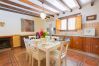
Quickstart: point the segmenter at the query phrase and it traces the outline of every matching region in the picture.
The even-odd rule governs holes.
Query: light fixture
[[[44,10],[43,3],[42,1],[42,6],[43,10],[40,14],[40,16],[43,20],[44,19],[46,18],[46,14]]]
[[[41,18],[44,19],[46,18],[46,14],[43,12],[41,12],[40,15]]]

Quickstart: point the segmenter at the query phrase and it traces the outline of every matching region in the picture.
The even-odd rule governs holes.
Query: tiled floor
[[[8,50],[4,52],[1,52],[0,55],[0,66],[32,66],[30,65],[29,64],[26,60],[26,55],[25,57],[26,53],[25,55],[25,49],[23,48],[17,48],[13,50]],[[45,66],[45,60],[43,60],[41,66]],[[38,66],[37,65],[36,59],[34,65],[34,66]]]
[[[30,66],[32,65],[29,65],[27,61],[26,60],[25,53],[25,49],[23,48],[17,48],[13,50],[8,50],[4,52],[0,52],[0,66]],[[72,51],[68,51],[68,57],[67,66],[99,66],[98,61],[99,63],[99,59],[90,57],[88,56],[86,56],[82,54]],[[45,63],[46,65],[45,59],[44,59],[41,64],[41,66],[46,66]],[[35,60],[34,66],[37,66],[37,61]],[[64,64],[62,65],[64,66]]]

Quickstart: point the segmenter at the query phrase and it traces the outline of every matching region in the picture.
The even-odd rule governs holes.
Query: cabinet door
[[[87,52],[97,54],[99,55],[99,39],[97,38],[84,38],[83,44],[83,48],[85,52]]]
[[[21,41],[20,36],[16,35],[14,36],[13,37],[13,47],[18,47],[21,45],[20,41],[21,43],[20,39]]]
[[[73,37],[72,40],[73,45],[73,49],[82,50],[83,47],[82,42],[82,38],[80,37]]]
[[[92,53],[99,55],[99,39],[97,38],[93,38],[92,41],[92,46],[91,44],[92,48]]]
[[[90,54],[91,50],[91,38],[84,38],[83,41],[83,49],[85,52],[89,52]]]

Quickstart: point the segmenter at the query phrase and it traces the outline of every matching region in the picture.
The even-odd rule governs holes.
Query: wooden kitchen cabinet
[[[95,38],[85,37],[75,37],[73,36],[71,40],[70,48],[77,50],[84,51],[85,52],[92,53],[98,55],[99,55],[99,38]]]
[[[95,54],[98,54],[99,56],[99,39],[97,38],[92,38],[91,44],[92,48],[91,46],[92,50],[91,52]]]
[[[70,45],[69,46],[71,49],[78,50],[89,53],[99,55],[99,38],[91,37],[86,37],[72,36],[61,36],[64,38],[70,38],[71,42],[70,40]]]
[[[19,35],[14,35],[13,38],[13,47],[20,47],[21,45],[21,41],[19,40],[21,40]]]
[[[71,48],[78,50],[83,50],[83,48],[82,37],[72,37],[72,41]]]
[[[91,44],[92,38],[88,38],[84,37],[83,40],[83,51],[87,52],[91,52],[92,51]]]
[[[86,52],[95,54],[99,55],[99,39],[97,38],[84,38],[83,41],[83,50]]]

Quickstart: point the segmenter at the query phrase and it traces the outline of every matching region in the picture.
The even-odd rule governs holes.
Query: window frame
[[[66,19],[67,21],[67,30],[61,30],[60,28],[60,31],[77,31],[76,26],[76,16],[71,17],[62,19],[60,20],[62,20]],[[75,18],[75,29],[73,30],[68,30],[68,22],[69,18]]]
[[[66,30],[61,29],[62,24],[61,26],[60,24],[60,30],[64,31]],[[68,26],[66,25],[65,29],[68,30]],[[66,19],[66,24],[68,24],[68,20]],[[61,19],[64,20],[65,20],[65,19]]]

